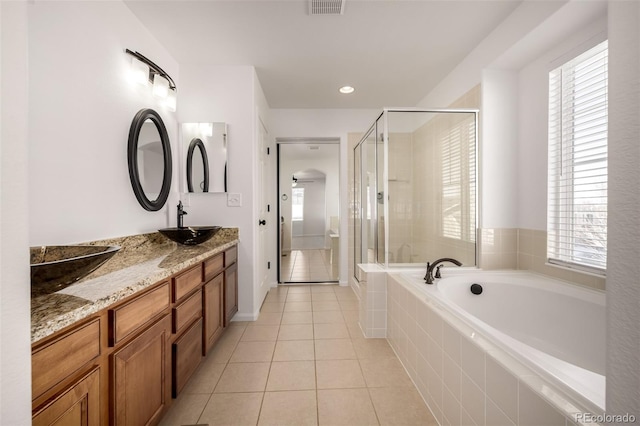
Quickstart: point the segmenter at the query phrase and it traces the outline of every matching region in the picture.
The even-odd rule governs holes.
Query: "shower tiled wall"
[[[586,273],[571,270],[554,266],[547,265],[546,248],[547,231],[516,228],[484,228],[478,230],[479,238],[480,267],[485,270],[508,269],[528,270],[555,278],[594,288],[605,290],[605,278]]]

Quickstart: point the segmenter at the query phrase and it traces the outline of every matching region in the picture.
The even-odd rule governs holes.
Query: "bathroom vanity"
[[[66,424],[89,425],[128,425],[157,424],[171,402],[183,389],[205,355],[213,348],[238,309],[237,272],[237,231],[192,248],[167,243],[152,255],[141,255],[135,264],[114,265],[111,270],[78,285],[70,287],[64,291],[32,300],[32,404],[34,425]]]

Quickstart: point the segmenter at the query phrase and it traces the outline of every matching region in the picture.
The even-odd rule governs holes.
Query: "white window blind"
[[[461,117],[448,128],[440,137],[441,141],[442,157],[440,161],[442,165],[441,173],[442,187],[442,236],[465,241],[475,241],[475,235],[475,180],[475,118]]]
[[[549,77],[548,225],[547,252],[550,263],[600,273],[606,270],[607,224],[607,76],[608,64],[607,41],[600,44],[550,72]]]

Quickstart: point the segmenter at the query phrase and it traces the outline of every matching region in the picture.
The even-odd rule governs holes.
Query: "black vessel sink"
[[[98,268],[113,256],[121,248],[117,246],[93,246],[72,245],[68,246],[43,246],[30,248],[31,278],[31,295],[36,296],[54,293],[70,285],[83,278]]]
[[[170,228],[160,229],[159,232],[168,238],[180,244],[187,245],[196,245],[204,242],[212,238],[221,228],[220,226],[189,226],[191,227]]]

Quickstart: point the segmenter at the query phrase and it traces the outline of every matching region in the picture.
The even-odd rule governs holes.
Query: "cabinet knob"
[[[262,219],[263,220],[259,220],[259,225],[266,225],[266,220]]]

